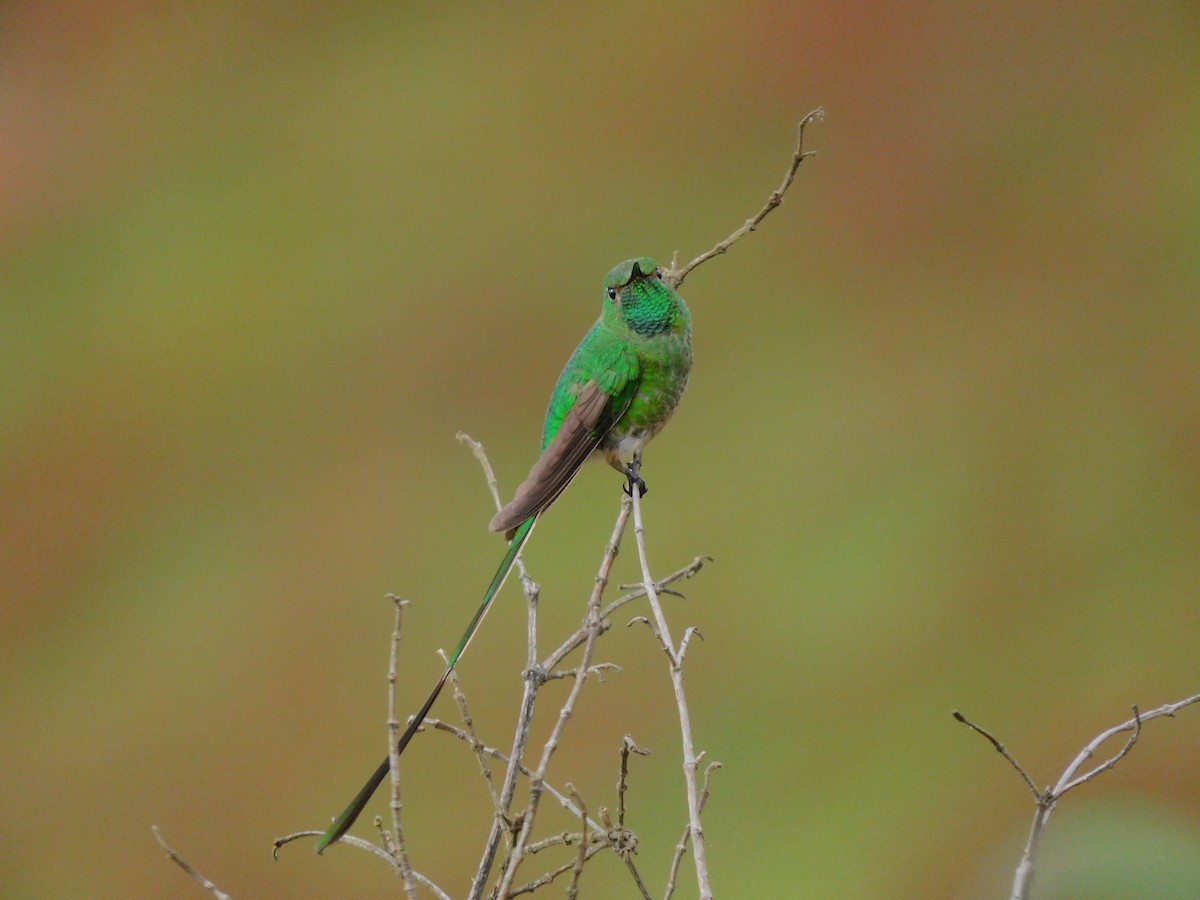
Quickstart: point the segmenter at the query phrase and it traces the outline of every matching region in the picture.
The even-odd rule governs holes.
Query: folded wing
[[[511,539],[516,527],[531,516],[538,514],[548,508],[566,487],[608,431],[623,415],[632,397],[632,391],[622,391],[620,396],[614,397],[605,392],[592,380],[581,389],[557,433],[532,468],[527,478],[518,488],[512,500],[496,514],[488,525],[492,532],[505,532],[506,539]]]

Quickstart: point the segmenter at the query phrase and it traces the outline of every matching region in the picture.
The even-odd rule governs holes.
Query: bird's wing
[[[492,532],[510,532],[529,517],[545,510],[568,485],[583,463],[609,430],[620,418],[628,407],[633,395],[633,390],[623,390],[615,397],[607,393],[594,381],[589,381],[580,391],[556,434],[532,468],[527,478],[518,488],[513,498],[488,524]]]

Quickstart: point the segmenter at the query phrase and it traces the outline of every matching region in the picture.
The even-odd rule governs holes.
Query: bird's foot
[[[621,470],[628,480],[623,489],[627,496],[632,496],[634,486],[636,486],[641,497],[645,497],[648,492],[648,487],[646,483],[639,475],[641,462],[640,456],[635,456],[628,465],[623,466]]]

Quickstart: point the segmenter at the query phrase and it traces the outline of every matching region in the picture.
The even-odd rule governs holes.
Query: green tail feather
[[[423,722],[437,698],[451,672],[467,648],[497,594],[505,582],[522,547],[530,534],[537,519],[535,514],[518,526],[507,551],[486,591],[482,602],[463,634],[457,646],[449,658],[447,667],[438,680],[431,693],[398,740],[397,753],[402,753]],[[345,834],[360,814],[389,772],[389,758],[385,758],[360,791],[317,842],[316,849],[318,854]]]

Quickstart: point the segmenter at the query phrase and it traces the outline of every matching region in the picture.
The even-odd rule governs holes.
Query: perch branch
[[[705,839],[700,821],[701,806],[696,774],[702,756],[695,752],[688,706],[684,686],[682,663],[682,650],[673,643],[667,621],[659,601],[657,587],[651,575],[645,547],[645,532],[640,508],[641,490],[634,482],[630,490],[633,509],[634,532],[646,595],[655,621],[657,635],[669,660],[669,670],[676,700],[680,726],[684,771],[688,804],[688,823],[699,890],[700,900],[712,900],[712,891],[709,880]]]

